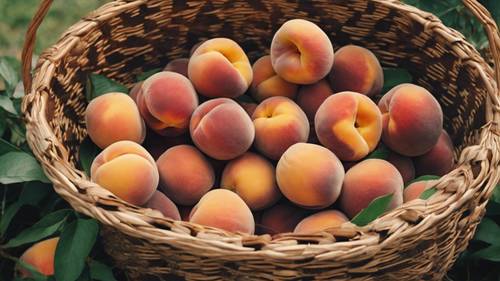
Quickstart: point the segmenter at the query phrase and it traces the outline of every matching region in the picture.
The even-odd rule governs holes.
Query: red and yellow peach
[[[318,209],[326,207],[334,203],[339,196],[344,178],[344,169],[338,158],[328,149],[319,145],[304,143],[297,143],[288,148],[278,162],[276,170],[276,176],[278,185],[283,195],[294,203],[302,207],[312,209]]]
[[[251,86],[250,91],[252,95],[256,101],[260,102],[267,98],[275,96],[282,96],[294,99],[297,93],[297,85],[292,83],[288,82],[277,75],[272,66],[271,60],[270,56],[263,56],[255,62],[252,68],[253,70],[253,78]]]
[[[341,92],[328,97],[321,105],[316,113],[314,121],[316,133],[321,144],[334,152],[342,161],[354,161],[359,160],[366,156],[375,149],[380,139],[382,132],[382,121],[381,114],[375,103],[366,96],[355,92]]]
[[[327,230],[327,229],[341,226],[344,223],[349,221],[347,217],[341,212],[336,210],[326,210],[314,214],[307,217],[300,221],[294,229],[294,233],[299,234],[311,234],[316,233]]]

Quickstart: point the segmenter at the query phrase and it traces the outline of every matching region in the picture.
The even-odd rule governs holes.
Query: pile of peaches
[[[90,179],[126,202],[158,210],[166,217],[245,234],[293,232],[303,234],[319,232],[349,221],[376,199],[392,193],[389,210],[415,198],[432,185],[432,181],[421,181],[405,186],[416,177],[422,175],[444,175],[453,168],[453,146],[449,136],[443,129],[443,114],[439,103],[428,90],[413,84],[401,84],[382,95],[384,81],[382,68],[376,56],[366,48],[347,44],[335,52],[330,39],[316,24],[305,20],[297,19],[285,22],[273,37],[269,55],[263,56],[252,65],[244,51],[237,43],[227,38],[215,38],[202,42],[193,48],[190,57],[172,60],[163,70],[136,84],[129,93],[109,93],[93,98],[86,110],[86,126],[91,141],[104,150],[93,160]],[[373,152],[382,147],[390,151],[385,159],[373,158]]]

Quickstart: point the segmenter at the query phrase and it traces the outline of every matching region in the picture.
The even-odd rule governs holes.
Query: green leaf
[[[413,80],[412,76],[407,70],[400,68],[383,68],[384,78],[384,85],[382,91],[382,93],[386,93],[394,87],[401,84],[406,83],[411,83]]]
[[[111,268],[108,266],[96,260],[92,260],[90,264],[90,273],[92,280],[105,281],[116,281]]]
[[[5,111],[15,115],[19,115],[16,109],[15,109],[13,101],[8,97],[3,95],[0,95],[0,108],[4,109]]]
[[[366,158],[367,159],[380,159],[387,160],[390,154],[390,150],[384,145],[380,145],[377,149],[370,153]]]
[[[496,185],[491,198],[491,201],[498,203],[500,203],[500,184],[499,184],[497,185]]]
[[[15,60],[10,59],[7,57],[0,57],[0,77],[4,82],[6,86],[7,92],[9,96],[12,94],[17,84],[20,79],[18,72],[16,70],[14,64],[13,66],[13,61],[17,61]]]
[[[77,280],[85,266],[85,261],[89,254],[96,240],[99,228],[97,221],[90,219],[79,219],[66,226],[62,233],[56,250],[55,263],[55,275],[57,280],[72,281]]]
[[[102,150],[87,137],[82,143],[80,147],[79,153],[79,157],[80,163],[82,167],[88,176],[90,176],[90,169],[93,161],[96,157]]]
[[[162,71],[164,69],[158,68],[156,68],[142,73],[137,76],[136,81],[138,82],[143,81],[155,74]]]
[[[473,256],[471,257],[487,260],[496,262],[500,262],[500,245],[493,245],[478,251],[471,255]]]
[[[63,209],[54,212],[45,216],[39,221],[32,226],[24,230],[15,237],[11,239],[8,243],[3,246],[6,248],[15,247],[29,243],[35,242],[41,240],[50,236],[57,232],[64,223],[72,211],[67,209]]]
[[[351,221],[354,224],[360,226],[364,226],[371,222],[387,211],[387,209],[393,197],[393,194],[387,194],[389,195],[382,196],[375,199],[364,209],[354,217]]]
[[[479,225],[474,237],[474,240],[481,241],[491,244],[496,245],[500,245],[500,226],[499,226],[491,219],[487,217],[486,217],[484,218],[483,218]]]
[[[441,178],[439,176],[431,175],[422,175],[408,182],[405,187],[406,187],[416,182],[423,181],[436,180]]]
[[[419,198],[425,200],[429,199],[433,195],[438,191],[435,187],[431,187],[433,188],[429,188],[422,192]]]
[[[125,86],[119,83],[104,76],[96,74],[90,74],[87,82],[86,89],[86,97],[88,102],[95,98],[102,95],[112,92],[128,93],[128,88]]]
[[[21,149],[12,144],[5,140],[0,138],[0,155],[7,154],[5,153],[12,152],[21,152]]]
[[[500,203],[495,202],[490,200],[487,205],[487,216],[495,216],[500,215]]]
[[[18,200],[7,207],[2,217],[0,217],[0,237],[4,235],[6,231],[12,220],[18,211],[25,205],[31,205],[36,206],[49,192],[51,187],[49,185],[43,184],[39,182],[28,182],[24,184],[23,189],[20,194]]]
[[[23,152],[10,152],[0,156],[0,183],[5,184],[9,184],[28,181],[39,181],[43,182],[48,183],[50,182],[45,175],[39,164],[34,157],[27,153]]]
[[[12,220],[19,210],[24,204],[20,202],[14,202],[7,207],[4,212],[0,219],[0,237],[3,237],[10,224]]]

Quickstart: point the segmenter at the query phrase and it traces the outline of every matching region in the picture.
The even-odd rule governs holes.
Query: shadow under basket
[[[29,143],[57,192],[77,210],[102,222],[102,236],[106,250],[132,280],[170,280],[169,273],[193,280],[441,280],[472,237],[490,196],[500,177],[500,106],[497,83],[500,76],[459,33],[446,27],[433,15],[393,0],[331,0],[297,1],[226,0],[196,1],[143,0],[111,2],[95,11],[67,30],[58,42],[41,55],[32,78],[30,72],[31,57],[36,30],[50,6],[50,0],[44,0],[29,29],[23,57],[24,81],[27,94],[23,103]],[[428,200],[416,200],[390,212],[363,228],[348,224],[314,235],[295,235],[291,234],[248,236],[225,232],[221,230],[164,218],[158,212],[133,206],[122,201],[89,180],[79,167],[77,158],[80,144],[87,135],[84,120],[86,104],[84,88],[89,73],[99,73],[130,86],[139,74],[152,69],[162,67],[171,59],[188,56],[191,47],[206,38],[228,37],[239,43],[252,61],[268,52],[273,34],[285,21],[294,18],[307,19],[319,25],[330,37],[336,49],[347,44],[357,44],[371,49],[385,67],[401,67],[410,71],[416,83],[430,90],[443,107],[445,128],[453,140],[458,166],[438,182],[436,194]],[[500,66],[500,39],[496,25],[486,10],[474,0],[464,0],[465,5],[483,22],[490,41],[491,52],[496,67]]]

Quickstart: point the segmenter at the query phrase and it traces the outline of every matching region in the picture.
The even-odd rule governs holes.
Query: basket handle
[[[22,76],[25,94],[29,94],[31,90],[32,80],[32,75],[31,71],[32,65],[32,59],[35,45],[36,35],[38,29],[45,17],[53,1],[54,0],[43,0],[40,5],[37,11],[31,21],[25,36],[25,40],[22,52]]]

